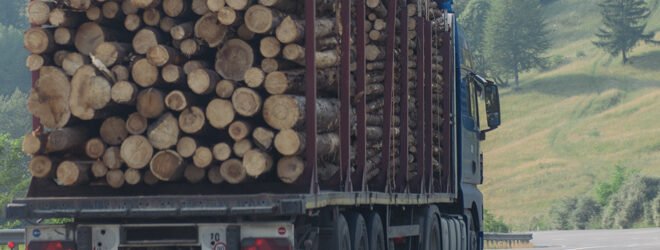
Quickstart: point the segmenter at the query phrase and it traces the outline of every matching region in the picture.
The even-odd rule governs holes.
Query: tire
[[[428,250],[435,250],[440,249],[442,243],[441,236],[439,216],[440,215],[439,211],[435,205],[432,205],[425,209],[427,211],[422,211],[424,215],[423,219],[420,223],[421,229],[423,229],[421,249]]]
[[[445,218],[441,218],[440,222],[441,222],[442,245],[442,249],[445,250],[449,250],[450,248],[451,236],[450,238],[451,232],[448,220]]]
[[[348,250],[352,250],[351,245],[351,240],[349,228],[348,224],[345,218],[342,214],[339,214],[334,223],[334,236],[336,240],[330,244],[335,247],[329,249]]]
[[[375,212],[371,212],[367,218],[366,222],[368,235],[369,249],[374,250],[386,250],[385,239],[385,233],[383,229],[383,224],[379,214]],[[392,248],[389,249],[393,250]]]
[[[369,243],[367,226],[366,222],[364,218],[360,213],[354,212],[349,212],[345,214],[346,219],[347,219],[350,236],[351,250],[369,250]]]

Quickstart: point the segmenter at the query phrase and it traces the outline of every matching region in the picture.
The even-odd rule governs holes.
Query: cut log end
[[[52,160],[48,157],[46,156],[35,156],[30,160],[29,165],[29,170],[32,175],[33,176],[37,178],[43,178],[50,177],[53,175],[54,171],[54,164]]]
[[[231,159],[222,163],[220,169],[220,173],[223,179],[232,184],[237,184],[243,182],[247,177],[247,173],[240,160],[236,159]]]
[[[231,101],[220,99],[213,99],[208,105],[206,109],[206,116],[211,126],[220,129],[226,128],[234,119],[235,113],[233,106]]]
[[[197,148],[197,142],[194,138],[187,136],[180,138],[178,142],[177,141],[176,149],[180,156],[186,158],[192,157],[194,153]]]
[[[211,151],[208,147],[203,147],[203,146],[197,148],[193,156],[193,162],[196,167],[201,168],[205,168],[209,166],[213,160],[213,155]]]
[[[84,184],[89,181],[89,169],[92,165],[87,163],[68,161],[63,161],[57,168],[56,175],[58,180],[62,185],[69,186]]]
[[[261,109],[262,102],[261,97],[257,92],[251,89],[245,87],[236,89],[232,95],[232,104],[237,113],[243,116],[247,117],[251,117],[258,113]]]
[[[156,153],[149,163],[151,172],[160,180],[164,181],[168,181],[175,180],[180,177],[183,172],[183,161],[182,157],[175,152],[171,150],[164,150]]]
[[[228,159],[231,156],[232,150],[230,146],[226,143],[222,142],[213,146],[212,150],[213,156],[216,160],[220,161],[224,161]]]
[[[301,153],[300,149],[304,147],[304,142],[303,138],[301,138],[297,132],[291,129],[282,130],[275,136],[274,145],[278,152],[286,156],[290,156],[295,155]]]
[[[286,183],[295,183],[304,171],[305,167],[305,163],[301,158],[294,156],[289,156],[281,158],[278,162],[277,167],[277,173],[280,180]]]
[[[132,135],[124,140],[121,146],[121,157],[126,163],[128,167],[139,169],[143,168],[148,165],[150,161],[153,154],[153,148],[151,144],[147,138],[143,136],[139,135]]]
[[[259,150],[249,150],[244,154],[243,159],[243,165],[246,170],[246,173],[250,176],[256,178],[268,172],[272,167],[273,162],[271,156]]]

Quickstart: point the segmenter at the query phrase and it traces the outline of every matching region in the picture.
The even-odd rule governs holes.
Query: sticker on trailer
[[[199,228],[199,242],[202,247],[202,250],[226,250],[226,225],[221,226],[219,225],[199,225],[198,230]]]
[[[223,242],[218,242],[214,245],[213,250],[226,250],[227,247],[226,246]]]

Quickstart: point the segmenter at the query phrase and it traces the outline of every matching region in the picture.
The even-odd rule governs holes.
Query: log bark
[[[245,153],[253,148],[251,140],[247,139],[245,139],[235,142],[232,149],[234,154],[238,157],[243,158]]]
[[[121,146],[120,153],[121,157],[126,163],[128,167],[133,168],[139,169],[143,168],[148,165],[152,157],[153,153],[153,147],[147,138],[143,136],[139,135],[132,135],[125,139]]]
[[[245,24],[248,29],[255,33],[259,34],[263,34],[268,33],[272,31],[280,24],[283,19],[285,15],[279,11],[260,5],[251,5],[245,13]]]
[[[256,127],[252,133],[253,141],[255,145],[259,148],[264,151],[268,151],[272,148],[273,141],[275,134],[270,129],[263,127]]]
[[[244,76],[244,80],[247,86],[251,88],[259,88],[262,84],[264,80],[265,76],[263,71],[260,68],[256,67],[251,67],[245,72]]]
[[[143,179],[142,174],[139,170],[135,169],[128,169],[124,172],[124,176],[126,184],[133,185],[139,184],[142,180]]]
[[[232,122],[229,126],[227,131],[230,137],[236,141],[242,140],[243,139],[247,137],[251,132],[251,126],[248,122],[240,120],[239,120]]]
[[[206,170],[201,168],[199,168],[191,164],[186,164],[184,172],[184,176],[187,181],[193,184],[199,183],[201,181],[206,177]]]
[[[111,85],[108,80],[101,76],[97,75],[96,70],[93,66],[86,65],[79,68],[71,79],[71,95],[69,99],[69,106],[73,115],[83,120],[89,120],[97,118],[97,111],[107,106],[111,98]]]
[[[208,105],[206,109],[206,116],[211,126],[218,129],[223,129],[229,125],[233,121],[235,116],[235,112],[231,101],[220,99],[213,99]]]
[[[232,100],[231,102],[233,106],[235,111],[239,114],[246,117],[251,117],[257,114],[261,110],[262,102],[261,96],[255,91],[248,88],[242,87],[235,90],[232,95]]]
[[[152,47],[165,42],[164,38],[160,31],[153,27],[146,27],[141,29],[137,32],[133,38],[132,43],[133,48],[135,53],[143,55],[147,53],[148,49]]]
[[[110,67],[117,63],[121,63],[128,60],[128,55],[132,50],[131,45],[126,43],[108,42],[103,42],[97,46],[94,50],[94,56],[98,58],[106,67]]]
[[[208,13],[203,16],[196,21],[194,28],[194,32],[195,36],[203,40],[212,48],[217,47],[223,43],[229,35],[228,32],[229,31],[227,27],[220,24],[216,15],[212,13]]]
[[[173,181],[179,179],[183,175],[184,167],[183,162],[183,158],[176,153],[175,151],[171,150],[163,150],[156,153],[149,163],[150,167],[150,171],[160,180],[165,181]]]
[[[272,169],[273,161],[272,156],[258,149],[253,149],[248,151],[244,154],[242,163],[246,171],[247,175],[256,178],[268,172]]]
[[[264,108],[262,113],[265,121],[272,127],[279,130],[290,128],[303,128],[305,121],[305,97],[288,95],[271,95],[264,103]],[[337,129],[339,114],[339,102],[335,99],[328,99],[318,98],[316,105],[316,110],[318,129],[319,132],[333,131]]]
[[[222,163],[220,167],[220,174],[225,181],[232,184],[239,184],[247,179],[247,175],[246,170],[243,166],[242,162],[237,159],[230,159]]]
[[[221,98],[227,99],[231,97],[236,87],[236,83],[232,81],[226,80],[220,80],[216,86],[216,94]]]
[[[136,107],[139,114],[146,118],[150,119],[155,118],[161,115],[165,110],[164,98],[164,94],[160,90],[152,88],[148,88],[143,90],[138,94]]]
[[[174,18],[179,17],[181,17],[187,15],[191,10],[190,1],[184,0],[163,0],[162,7],[163,11],[167,15]]]
[[[304,171],[305,167],[305,163],[300,157],[294,156],[285,156],[280,159],[277,164],[277,173],[280,180],[284,182],[289,184],[293,183],[301,176]]]
[[[57,168],[56,174],[57,178],[62,185],[67,186],[72,186],[76,185],[85,184],[90,181],[89,174],[92,162],[81,162],[67,161],[63,161]]]
[[[54,176],[56,166],[59,162],[54,162],[51,158],[41,155],[32,157],[30,161],[28,166],[30,172],[33,177],[40,178],[49,178]]]
[[[187,82],[189,87],[195,94],[202,95],[210,94],[215,90],[215,86],[220,79],[219,74],[208,69],[199,68],[201,69],[196,69],[190,72],[187,77]]]
[[[237,39],[228,40],[217,53],[215,63],[215,69],[223,78],[228,80],[239,81],[243,80],[244,74],[254,63],[254,53],[252,47],[244,41]]]
[[[161,67],[167,64],[171,64],[180,65],[185,61],[184,55],[177,49],[168,46],[162,45],[156,45],[147,50],[147,58],[150,63],[155,66]]]
[[[124,185],[125,182],[124,173],[122,170],[118,169],[113,169],[115,170],[109,170],[106,174],[106,181],[108,185],[115,189],[120,188]]]
[[[206,122],[204,110],[198,107],[193,106],[183,110],[179,116],[178,122],[181,129],[184,133],[191,134],[197,134],[201,132],[205,126]]]
[[[107,148],[103,155],[102,160],[107,167],[112,170],[113,169],[120,169],[123,163],[123,160],[121,154],[121,149],[118,147],[112,146],[114,147],[111,147]]]
[[[279,55],[281,51],[281,46],[280,41],[276,38],[272,36],[268,36],[261,39],[260,44],[260,51],[261,55],[267,58],[273,58]]]
[[[92,164],[91,169],[92,175],[96,178],[104,178],[109,170],[102,161],[98,160],[93,163]]]
[[[180,131],[177,118],[169,112],[162,115],[154,122],[150,124],[147,130],[147,136],[151,145],[157,149],[163,150],[172,147],[177,144],[179,137]]]
[[[134,105],[137,99],[138,92],[138,88],[134,83],[122,80],[120,80],[113,85],[111,89],[111,98],[115,103],[129,105]]]
[[[164,66],[161,70],[161,78],[162,78],[164,82],[172,84],[181,84],[185,83],[186,79],[186,75],[182,67],[177,65],[169,64]]]
[[[138,135],[143,134],[146,130],[148,126],[148,121],[146,120],[148,119],[143,116],[136,112],[129,115],[126,121],[126,130],[132,135]]]
[[[52,30],[36,27],[30,29],[25,32],[23,37],[24,41],[24,47],[30,52],[35,54],[39,54],[51,52],[56,48]]]
[[[128,136],[128,132],[126,129],[126,122],[121,117],[115,116],[104,120],[100,128],[100,133],[99,131],[101,137],[104,142],[110,145],[120,145],[123,140]]]
[[[102,138],[93,138],[88,140],[85,144],[85,152],[88,157],[92,159],[100,159],[103,155],[104,154],[106,145],[105,144],[101,139]]]
[[[300,86],[305,84],[304,79],[304,70],[299,70],[297,71],[289,71],[285,72],[279,71],[272,72],[267,75],[265,79],[264,87],[268,93],[272,95],[283,94],[290,90],[296,90],[304,92],[304,87]],[[322,81],[329,79],[318,79]]]
[[[61,45],[71,45],[74,43],[75,31],[76,30],[64,27],[59,27],[55,30],[54,35],[54,40],[56,44]]]
[[[228,143],[221,142],[214,145],[212,149],[213,158],[218,161],[224,161],[228,159],[231,156],[232,150]]]
[[[53,152],[58,152],[67,150],[72,149],[79,146],[84,144],[90,137],[90,132],[88,128],[84,126],[77,126],[75,127],[67,127],[59,129],[55,129],[48,134],[45,150],[46,153]]]
[[[195,151],[192,157],[194,165],[199,168],[205,168],[209,166],[212,162],[214,157],[212,151],[208,147],[200,146]]]
[[[181,137],[177,143],[176,149],[178,154],[182,157],[184,158],[188,158],[192,156],[197,148],[198,144],[196,140],[192,137],[186,136],[182,137]]]

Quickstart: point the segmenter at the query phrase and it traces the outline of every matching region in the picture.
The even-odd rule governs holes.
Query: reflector
[[[288,239],[284,238],[247,238],[242,241],[242,250],[292,250],[293,248],[291,244]]]
[[[74,242],[62,241],[32,241],[34,242],[30,242],[26,248],[26,250],[76,250],[75,244]]]

